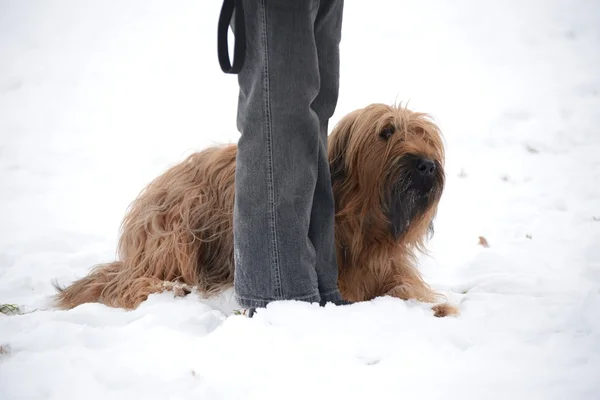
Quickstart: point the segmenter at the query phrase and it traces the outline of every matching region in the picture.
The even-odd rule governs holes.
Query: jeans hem
[[[244,307],[249,308],[249,307],[262,308],[266,307],[269,303],[276,301],[290,300],[303,301],[311,303],[317,303],[321,301],[321,296],[317,294],[312,294],[314,295],[300,296],[284,299],[270,299],[272,300],[263,299],[249,298],[237,295],[235,296],[236,300],[240,306]]]
[[[336,290],[331,291],[320,295],[321,299],[321,302],[335,302],[341,300],[343,300],[343,298],[340,291],[336,289]]]

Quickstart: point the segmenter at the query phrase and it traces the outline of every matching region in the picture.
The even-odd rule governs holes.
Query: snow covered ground
[[[52,278],[66,283],[85,274],[93,264],[113,259],[119,224],[127,206],[147,182],[192,151],[217,142],[235,141],[236,79],[221,73],[216,58],[216,30],[220,1],[112,0],[0,0],[0,303],[18,304],[25,314],[0,318],[0,399],[343,399],[600,399],[600,2],[592,0],[463,0],[347,1],[343,30],[341,95],[333,123],[349,111],[373,102],[410,101],[411,108],[432,113],[443,130],[447,144],[447,181],[429,257],[423,257],[422,268],[429,282],[460,304],[461,316],[436,320],[425,305],[384,298],[347,307],[318,307],[301,303],[276,303],[252,319],[231,315],[227,300],[210,306],[192,296],[155,295],[133,312],[88,303],[68,312],[48,309]],[[488,239],[489,249],[478,245],[479,235]]]

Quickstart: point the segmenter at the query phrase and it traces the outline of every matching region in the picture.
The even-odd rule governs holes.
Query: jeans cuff
[[[339,290],[337,289],[335,290],[321,294],[321,303],[334,302],[336,302],[340,300],[344,300]]]
[[[299,301],[303,301],[311,303],[316,303],[320,302],[322,297],[317,294],[283,299],[259,299],[240,296],[236,294],[235,296],[236,300],[240,306],[247,308],[253,307],[256,308],[262,308],[266,307],[270,303],[275,301],[292,300]]]

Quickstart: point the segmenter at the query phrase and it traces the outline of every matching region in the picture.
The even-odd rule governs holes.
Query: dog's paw
[[[162,283],[162,287],[163,291],[171,291],[175,297],[184,297],[192,292],[192,288],[187,285],[183,283],[177,282],[172,282],[166,281]]]
[[[459,314],[459,311],[457,307],[448,303],[444,303],[442,304],[438,304],[432,307],[433,312],[435,317],[455,316]]]

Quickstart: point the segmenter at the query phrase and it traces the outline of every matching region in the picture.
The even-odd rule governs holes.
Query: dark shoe
[[[354,303],[352,302],[347,300],[341,299],[337,300],[331,301],[322,301],[320,302],[320,306],[323,307],[328,303],[332,303],[339,306],[344,305],[350,305]]]

